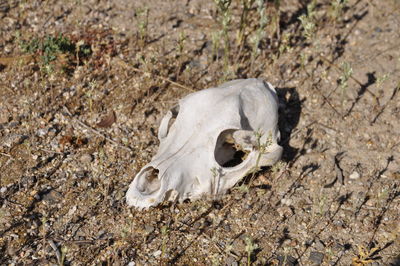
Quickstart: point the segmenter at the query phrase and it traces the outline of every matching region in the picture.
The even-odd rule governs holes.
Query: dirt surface
[[[226,35],[220,34],[223,14],[212,0],[140,1],[8,1],[2,0],[0,7],[0,265],[156,265],[219,265],[400,265],[400,259],[400,37],[400,1],[350,0],[338,10],[328,1],[318,0],[312,11],[310,1],[269,1],[264,12],[269,18],[257,47],[253,45],[261,21],[256,1],[250,9],[242,31],[244,38],[239,42],[240,17],[243,12],[242,1],[234,1],[229,8],[230,19]],[[250,77],[264,78],[275,86],[280,98],[280,127],[284,149],[283,161],[273,167],[261,170],[254,181],[236,185],[228,194],[216,200],[207,199],[177,204],[166,203],[145,211],[138,211],[126,206],[124,195],[138,170],[151,159],[158,147],[157,130],[162,115],[180,98],[191,92],[218,85],[226,80]],[[74,44],[73,49],[54,53],[34,48],[32,42],[60,34]],[[300,19],[301,15],[312,19],[314,27],[308,34]]]

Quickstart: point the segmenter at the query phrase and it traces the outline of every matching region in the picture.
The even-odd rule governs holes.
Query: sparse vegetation
[[[398,153],[399,86],[397,65],[400,58],[397,39],[392,37],[399,31],[399,1],[338,0],[324,1],[237,0],[193,1],[125,1],[123,7],[111,1],[98,0],[94,6],[84,1],[0,1],[0,265],[198,265],[267,265],[302,264],[369,265],[375,262],[384,265],[399,265],[399,193],[400,181]],[[222,196],[175,203],[166,202],[148,210],[134,210],[127,207],[124,196],[133,177],[156,154],[158,144],[157,131],[162,115],[182,97],[193,91],[215,86],[225,80],[251,77],[260,78],[273,83],[279,96],[281,144],[284,148],[283,161],[259,172],[259,160],[246,179]],[[269,144],[267,132],[257,132],[259,154],[266,152]],[[112,127],[99,127],[101,118],[112,110],[115,114]],[[210,169],[217,180],[224,182],[223,175],[216,169]],[[342,153],[340,163],[334,160]]]
[[[306,39],[310,41],[314,35],[316,29],[315,18],[315,9],[316,1],[314,0],[307,5],[307,14],[304,14],[299,17],[303,30],[303,34]]]
[[[353,73],[353,70],[349,62],[343,62],[341,66],[342,70],[342,74],[339,79],[339,83],[341,90],[342,104],[342,106],[345,99],[345,96],[346,90],[348,86],[348,82]]]
[[[75,43],[68,38],[60,34],[58,36],[54,36],[48,35],[43,38],[34,38],[28,41],[26,40],[20,40],[20,47],[23,52],[39,56],[41,69],[46,73],[49,74],[53,72],[55,67],[55,62],[62,65],[61,66],[64,71],[71,66],[71,57],[76,63],[76,65],[79,65],[80,58],[85,58],[91,54],[91,49],[82,41]],[[18,38],[20,38],[18,34]]]
[[[250,266],[252,262],[252,255],[253,255],[255,250],[259,248],[257,244],[254,242],[252,238],[248,237],[246,237],[245,240],[246,244],[247,260],[247,265]]]

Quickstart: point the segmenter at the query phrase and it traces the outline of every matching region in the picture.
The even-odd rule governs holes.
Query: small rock
[[[3,124],[8,122],[9,120],[9,113],[5,108],[1,108],[0,111],[0,124]]]
[[[359,179],[360,178],[360,174],[357,172],[355,171],[351,174],[350,174],[349,178],[355,180],[355,179]]]
[[[293,266],[298,265],[298,261],[293,257],[289,255],[278,255],[277,258],[278,262],[279,260],[279,265],[286,266]]]
[[[225,260],[226,265],[231,266],[238,266],[238,261],[237,263],[236,259],[231,256],[229,256],[226,260],[226,262]]]
[[[149,225],[145,225],[145,231],[148,233],[152,233],[155,229],[153,226]]]
[[[278,211],[279,216],[284,217],[289,217],[293,215],[293,212],[291,208],[287,206],[285,206],[277,208],[277,213]]]
[[[44,128],[37,130],[36,134],[40,137],[44,137],[47,133],[48,129]]]
[[[162,253],[162,251],[160,250],[158,250],[154,252],[153,255],[155,257],[159,257]]]
[[[293,201],[292,200],[287,198],[283,198],[281,201],[282,204],[288,206],[292,205]]]
[[[309,253],[311,254],[310,255],[309,259],[313,264],[320,265],[322,264],[324,258],[324,254],[320,252],[313,251]]]
[[[1,187],[0,189],[0,193],[5,193],[7,190],[7,188],[5,187]]]
[[[92,155],[88,154],[84,154],[80,157],[80,161],[85,164],[87,164],[91,162],[92,162],[93,158]]]

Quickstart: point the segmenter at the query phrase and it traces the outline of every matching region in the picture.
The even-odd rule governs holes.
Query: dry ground
[[[197,265],[223,264],[288,265],[400,265],[400,95],[400,2],[395,0],[349,0],[336,13],[330,0],[318,0],[314,9],[307,11],[308,0],[268,1],[266,12],[269,19],[256,50],[253,44],[260,22],[255,2],[243,27],[243,42],[237,40],[243,1],[233,1],[229,9],[231,19],[227,37],[220,33],[222,13],[211,0],[83,1],[27,1],[1,0],[0,8],[0,264],[19,265],[128,265],[160,264]],[[275,85],[281,101],[280,124],[284,154],[282,162],[271,169],[263,169],[253,183],[240,184],[218,200],[202,200],[173,205],[167,203],[146,211],[137,211],[126,206],[124,195],[136,172],[151,158],[158,146],[156,132],[162,114],[181,97],[193,91],[221,84],[224,80],[259,76]],[[76,50],[59,52],[45,63],[46,51],[24,50],[24,45],[33,48],[31,41],[61,34],[68,38]],[[298,18],[307,14],[311,24],[307,33]]]

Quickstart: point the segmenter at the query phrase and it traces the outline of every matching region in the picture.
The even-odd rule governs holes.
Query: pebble
[[[314,251],[310,252],[309,260],[314,264],[319,265],[321,265],[323,261],[324,257],[324,254],[320,252],[319,252]]]
[[[145,230],[147,233],[151,233],[155,230],[154,226],[146,225],[145,226]]]
[[[349,178],[355,180],[355,179],[359,179],[360,178],[360,174],[357,172],[355,171],[351,174],[350,174]]]
[[[281,207],[277,208],[277,211],[280,217],[289,217],[293,215],[293,212],[290,207],[286,206]]]
[[[281,201],[282,204],[288,206],[292,205],[293,201],[291,200],[293,199],[283,198]]]
[[[154,252],[153,255],[155,257],[159,257],[162,253],[162,251],[160,250],[158,250]]]
[[[226,260],[226,262],[225,260],[226,265],[231,266],[238,266],[238,261],[237,263],[236,259],[231,256],[229,256]]]
[[[92,162],[93,158],[92,155],[88,154],[84,154],[80,157],[80,161],[85,164],[87,164],[91,162]]]
[[[0,189],[0,193],[5,193],[7,190],[7,188],[5,187],[1,187]]]

